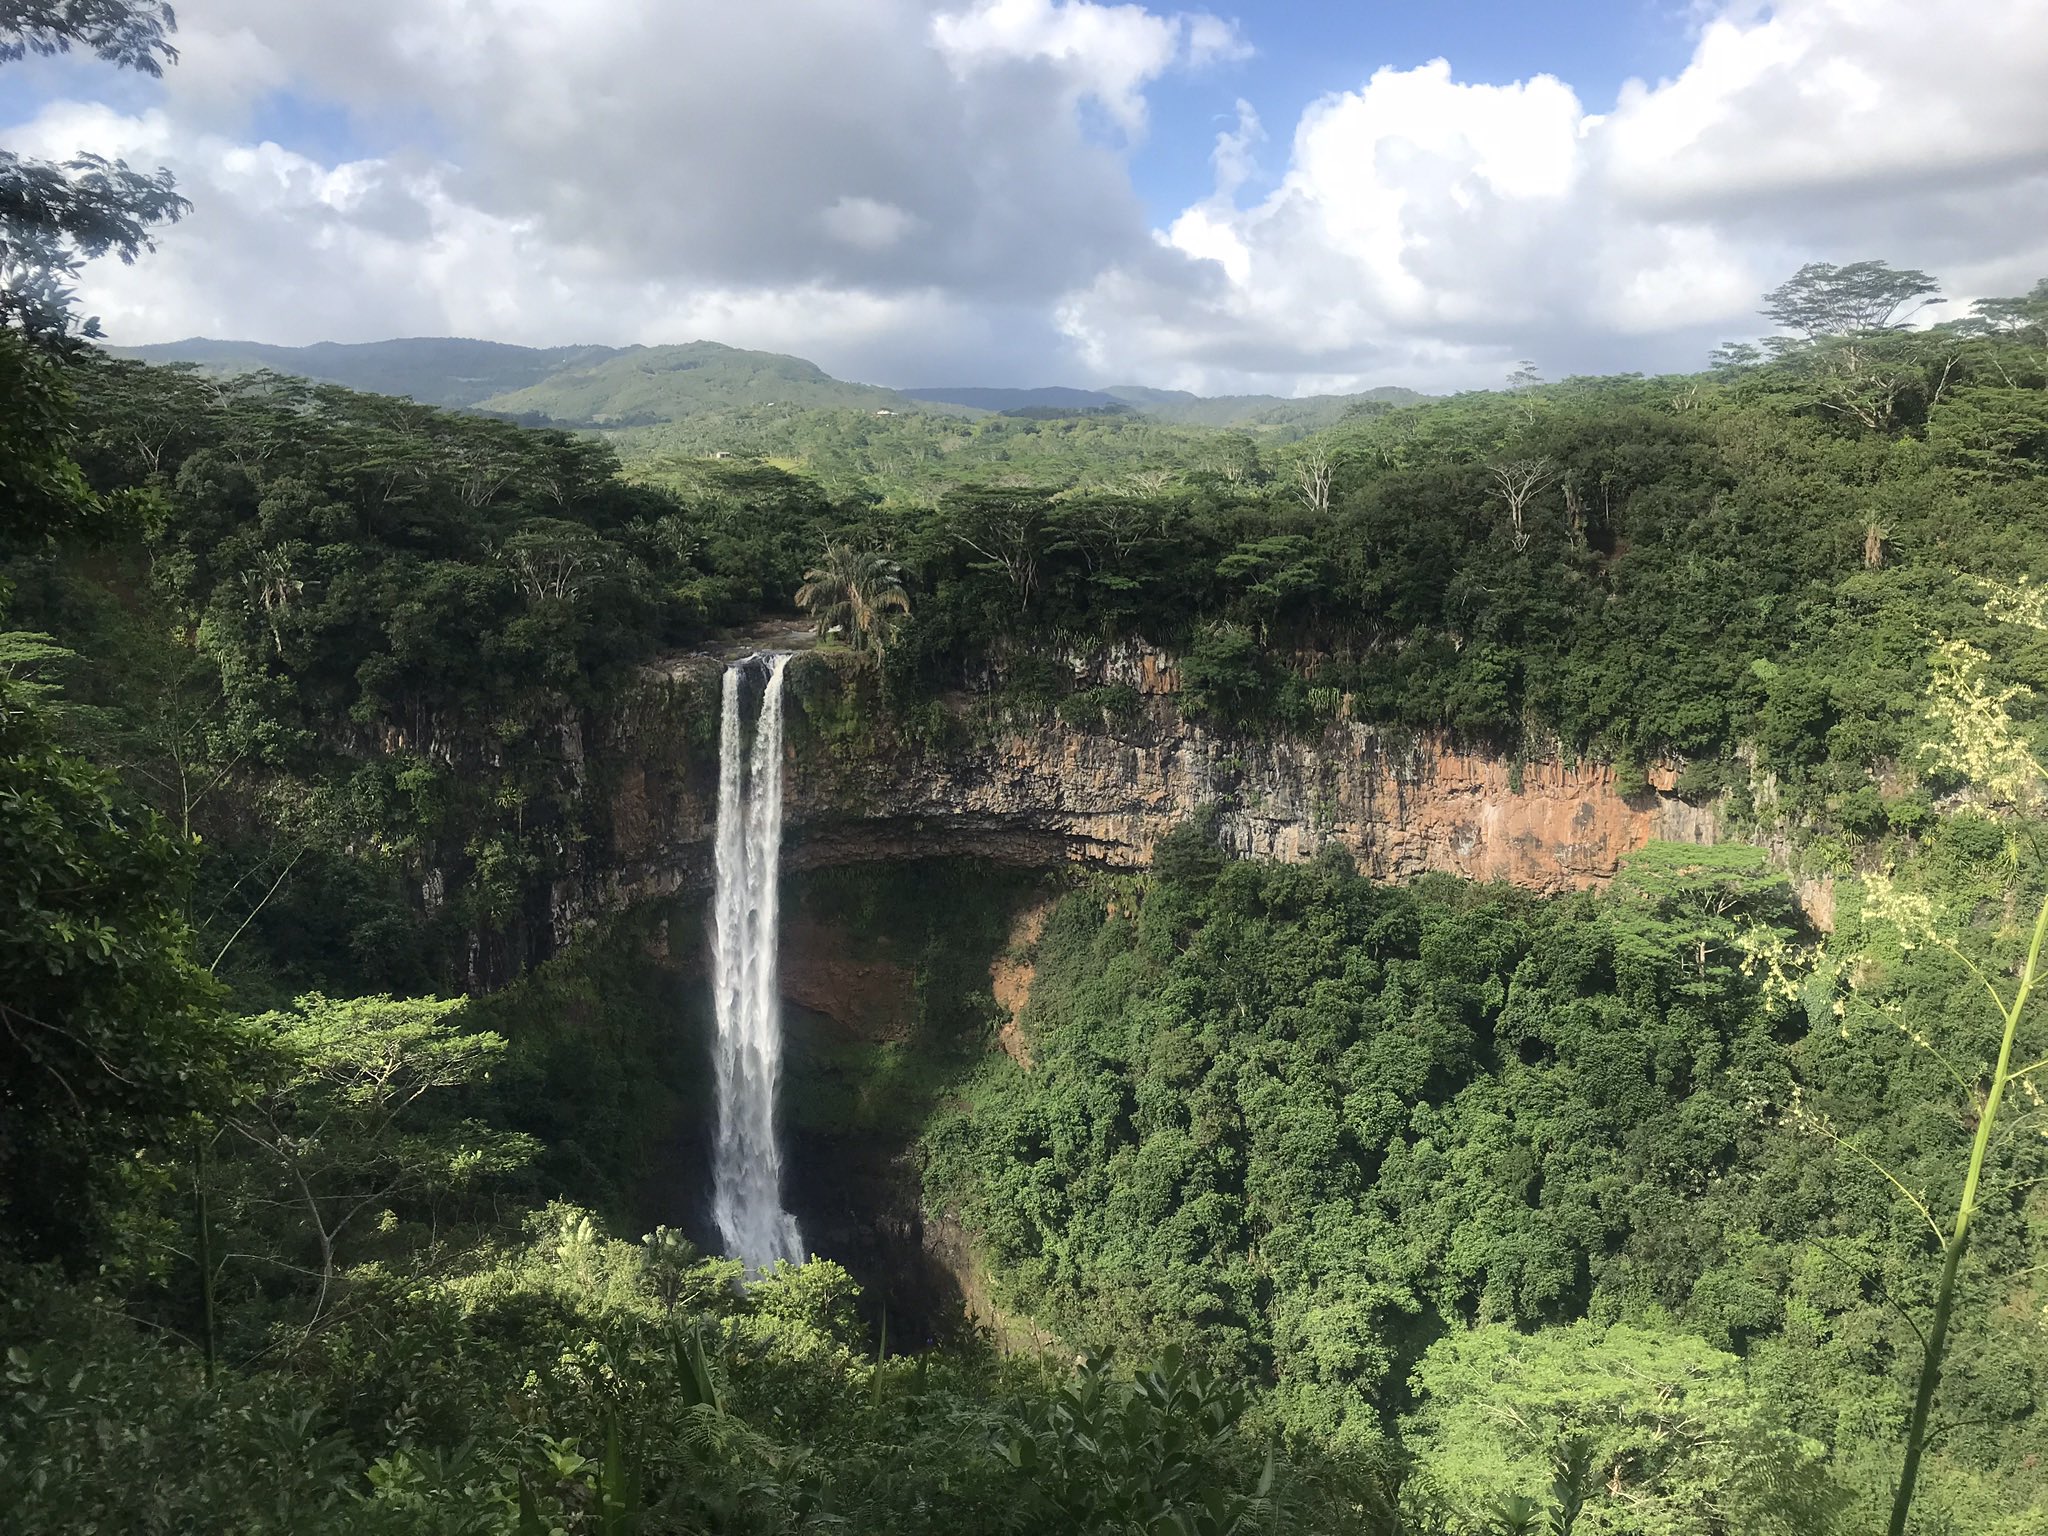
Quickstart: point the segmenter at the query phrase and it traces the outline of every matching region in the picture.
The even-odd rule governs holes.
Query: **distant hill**
[[[110,349],[114,354],[154,363],[191,362],[211,374],[228,375],[267,369],[362,391],[410,397],[422,403],[453,408],[473,407],[491,397],[532,386],[561,370],[616,355],[619,349],[596,346],[537,348],[457,338],[411,338],[359,344],[319,343],[302,347],[275,346],[262,343],[191,338],[179,342]]]
[[[455,338],[419,338],[360,344],[321,343],[298,348],[193,337],[186,341],[109,350],[153,363],[187,362],[222,376],[266,369],[365,391],[409,397],[425,404],[490,411],[535,423],[608,427],[666,424],[708,411],[767,407],[909,411],[943,409],[879,387],[838,381],[804,359],[701,342],[667,346],[534,348]]]
[[[536,348],[457,338],[414,338],[359,344],[322,343],[301,347],[196,338],[111,351],[155,363],[190,362],[215,375],[270,370],[372,392],[410,397],[425,404],[488,411],[530,423],[613,430],[662,426],[719,412],[814,411],[966,414],[984,412],[1040,418],[1132,411],[1158,422],[1190,427],[1260,429],[1284,439],[1320,430],[1361,411],[1419,401],[1425,397],[1401,387],[1295,399],[1266,395],[1208,397],[1131,385],[1103,389],[954,387],[894,390],[836,379],[805,359],[702,341],[666,346]]]
[[[1426,397],[1419,392],[1398,386],[1383,386],[1359,393],[1292,398],[1269,395],[1205,396],[1125,384],[1107,389],[1104,393],[1155,419],[1182,425],[1228,428],[1286,427],[1302,433],[1320,430],[1361,411],[1417,403]]]
[[[699,341],[680,345],[626,348],[582,364],[568,366],[531,385],[482,400],[479,408],[520,416],[541,415],[566,423],[605,427],[641,426],[672,422],[701,412],[756,407],[913,411],[928,408],[904,394],[882,387],[839,381],[804,359]]]
[[[1265,395],[1203,397],[1188,392],[1127,385],[1095,390],[1058,386],[1024,389],[973,387],[915,388],[901,392],[911,398],[1006,414],[1042,415],[1111,409],[1121,405],[1153,419],[1180,425],[1225,428],[1282,427],[1299,434],[1323,429],[1365,409],[1418,402],[1425,397],[1410,389],[1386,386],[1360,393],[1293,398]]]
[[[963,387],[907,389],[901,392],[916,400],[957,405],[998,413],[1045,409],[1057,411],[1096,409],[1118,405],[1119,401],[1107,392],[1066,387],[1016,388]]]

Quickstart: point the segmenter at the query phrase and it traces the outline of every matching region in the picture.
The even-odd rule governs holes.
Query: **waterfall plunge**
[[[714,1166],[714,1214],[728,1257],[742,1259],[751,1273],[781,1260],[800,1262],[803,1256],[796,1220],[781,1205],[781,1162],[774,1121],[781,1057],[780,1002],[777,983],[778,873],[782,817],[782,678],[789,657],[780,654],[751,657],[727,667],[723,680],[716,866],[714,979],[717,1031],[715,1058],[718,1119]],[[744,748],[741,712],[745,673],[766,661],[767,677],[750,756]]]

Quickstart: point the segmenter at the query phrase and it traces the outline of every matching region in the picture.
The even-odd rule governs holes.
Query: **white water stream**
[[[777,973],[779,851],[782,826],[782,699],[787,655],[753,656],[728,666],[723,679],[716,864],[714,981],[717,1031],[715,1059],[718,1118],[714,1163],[714,1214],[728,1257],[742,1259],[752,1274],[782,1259],[799,1263],[804,1255],[796,1222],[781,1204],[781,1159],[774,1121],[781,1060],[781,1023]],[[746,748],[741,713],[747,671],[765,665],[767,676],[750,752]]]

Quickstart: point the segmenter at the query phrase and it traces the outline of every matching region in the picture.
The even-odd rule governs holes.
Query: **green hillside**
[[[1036,411],[1074,411],[1095,409],[1120,403],[1105,392],[1061,386],[1014,388],[962,386],[919,388],[903,391],[911,397],[921,401],[952,404],[989,412]]]
[[[837,380],[804,359],[699,341],[680,345],[634,348],[560,371],[539,383],[480,402],[483,408],[518,416],[540,414],[564,423],[613,426],[650,425],[679,420],[708,410],[776,406],[812,409],[857,409],[907,412],[930,408],[892,390]]]
[[[116,355],[158,364],[191,363],[209,375],[226,376],[267,370],[442,407],[498,412],[533,423],[617,429],[660,427],[692,419],[711,448],[803,458],[800,441],[816,434],[791,419],[810,411],[893,412],[960,416],[1045,406],[1084,408],[1121,403],[1153,421],[1172,426],[1242,429],[1285,440],[1332,426],[1374,404],[1411,404],[1426,398],[1411,389],[1384,387],[1356,394],[1287,398],[1269,395],[1207,396],[1127,384],[1103,390],[969,388],[895,390],[837,379],[806,359],[703,341],[652,347],[572,346],[541,348],[459,338],[410,338],[359,344],[324,342],[298,348],[246,341],[193,339],[110,350]],[[762,433],[759,413],[766,411],[783,430]],[[700,418],[719,414],[747,419],[707,424]]]
[[[1359,393],[1290,398],[1263,394],[1204,397],[1188,392],[1127,385],[1110,387],[1105,393],[1148,416],[1174,424],[1226,428],[1288,428],[1293,436],[1321,430],[1371,408],[1414,404],[1428,397],[1400,386],[1383,386]]]
[[[302,347],[275,346],[256,342],[191,338],[180,341],[111,350],[117,355],[154,363],[192,363],[208,374],[226,376],[268,370],[368,392],[410,397],[423,404],[454,408],[470,408],[491,396],[533,385],[563,369],[613,356],[617,349],[595,346],[536,348],[461,338],[411,338],[356,344],[324,342]]]
[[[226,376],[267,370],[443,407],[481,410],[573,426],[642,426],[669,423],[711,411],[759,408],[917,411],[950,408],[922,404],[885,388],[836,380],[808,360],[702,341],[670,346],[617,348],[593,345],[538,348],[456,338],[417,338],[358,344],[321,343],[300,348],[192,337],[182,341],[111,350],[117,355],[157,364],[190,363],[209,375]]]
[[[1262,394],[1213,396],[1134,385],[1120,385],[1097,390],[1059,386],[1030,389],[971,387],[921,388],[905,391],[914,398],[1000,412],[1091,409],[1121,405],[1154,420],[1174,425],[1232,429],[1264,429],[1268,434],[1294,437],[1323,429],[1374,408],[1414,404],[1428,397],[1412,389],[1386,385],[1363,392],[1293,398]]]
[[[707,411],[676,422],[606,433],[634,479],[655,484],[695,483],[700,460],[716,456],[770,460],[816,480],[836,495],[875,496],[891,502],[924,502],[967,483],[1106,489],[1177,482],[1187,473],[1258,462],[1257,444],[1210,429],[1172,425],[1126,411],[1039,417],[977,413],[972,418],[927,412],[878,415],[874,410],[755,409]]]

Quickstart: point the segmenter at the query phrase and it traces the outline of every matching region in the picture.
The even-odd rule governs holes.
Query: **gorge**
[[[992,1320],[985,1284],[950,1218],[928,1219],[913,1158],[917,1115],[900,1120],[867,1101],[899,1073],[967,1069],[989,1026],[967,996],[996,980],[1003,1048],[1029,1062],[1018,1021],[1030,994],[1030,951],[1054,885],[1028,873],[1072,866],[1143,869],[1160,837],[1199,817],[1226,851],[1285,864],[1338,847],[1379,882],[1450,872],[1552,894],[1600,884],[1644,841],[1712,842],[1720,831],[1716,809],[1677,797],[1668,769],[1626,795],[1607,764],[1527,761],[1335,721],[1315,736],[1236,740],[1186,719],[1172,657],[1130,648],[1078,661],[1078,686],[1127,688],[1136,701],[1111,720],[1018,715],[936,745],[894,738],[868,673],[828,654],[706,654],[651,667],[611,717],[561,734],[570,761],[584,761],[595,826],[582,879],[553,883],[542,944],[571,941],[579,928],[652,905],[693,931],[698,900],[710,896],[704,971],[679,957],[672,984],[711,992],[717,1103],[707,1235],[753,1270],[806,1251],[780,1189],[785,1178],[809,1248],[847,1265],[902,1336],[944,1334],[965,1305]],[[856,871],[871,900],[933,871],[994,866],[1018,871],[988,904],[988,933],[947,935],[958,965],[934,1014],[931,960],[898,933],[859,930],[817,882],[834,870]],[[778,1144],[773,1121],[785,1019],[791,1032],[798,1102]],[[711,699],[717,699],[717,757],[695,747]],[[838,722],[857,710],[867,742],[849,752]],[[777,903],[778,846],[796,906]],[[686,1185],[702,1175],[690,1157],[666,1166]],[[959,926],[975,901],[937,902]],[[1031,926],[1003,936],[1015,917],[1036,913]],[[688,1202],[663,1216],[691,1225]]]

